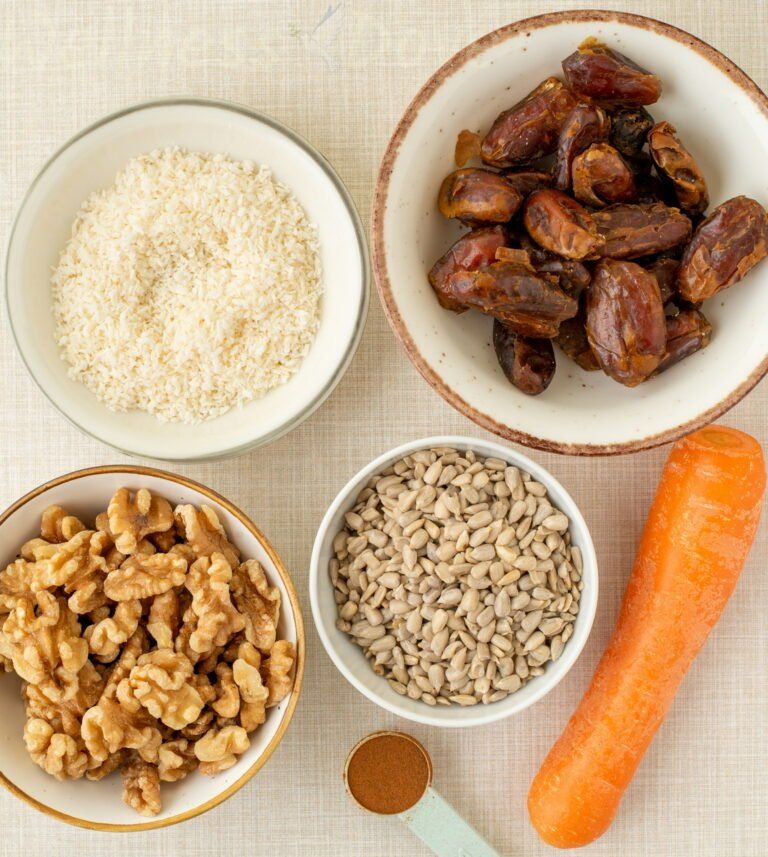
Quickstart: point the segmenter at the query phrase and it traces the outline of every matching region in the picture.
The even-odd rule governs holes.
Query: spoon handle
[[[458,813],[454,808],[430,786],[415,806],[398,816],[438,857],[501,857]]]

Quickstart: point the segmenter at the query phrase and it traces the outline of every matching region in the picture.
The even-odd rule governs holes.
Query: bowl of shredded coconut
[[[364,327],[368,301],[367,255],[361,227],[350,196],[328,163],[305,141],[270,118],[234,105],[195,98],[151,102],[108,116],[69,141],[43,168],[23,200],[11,234],[6,261],[6,290],[10,321],[19,350],[33,377],[52,403],[81,430],[127,453],[169,460],[196,460],[236,454],[274,440],[307,418],[333,390],[352,359]]]

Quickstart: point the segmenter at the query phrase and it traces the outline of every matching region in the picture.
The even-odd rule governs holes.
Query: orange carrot
[[[532,783],[527,803],[533,825],[548,844],[563,848],[584,846],[602,834],[610,825],[623,794],[670,705],[687,669],[716,623],[736,583],[757,528],[767,478],[761,446],[751,436],[724,426],[709,426],[674,444],[652,504],[616,627],[587,692]]]

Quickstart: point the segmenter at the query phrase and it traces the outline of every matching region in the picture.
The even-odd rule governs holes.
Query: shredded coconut
[[[193,423],[221,415],[285,382],[297,371],[317,332],[322,284],[316,228],[290,190],[274,179],[269,168],[223,156],[166,148],[132,159],[118,174],[112,187],[92,193],[81,207],[51,280],[57,340],[72,377],[82,382],[113,411],[144,410],[161,420]]]

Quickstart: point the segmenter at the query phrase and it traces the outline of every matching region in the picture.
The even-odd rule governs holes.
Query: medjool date
[[[473,230],[464,235],[437,261],[428,274],[428,280],[435,292],[439,303],[446,309],[459,313],[463,312],[468,308],[453,299],[447,285],[449,277],[460,270],[473,270],[490,264],[495,260],[497,250],[504,245],[507,239],[506,230],[501,225]]]
[[[593,105],[585,104],[578,104],[568,114],[560,131],[554,168],[553,169],[554,185],[557,189],[565,191],[571,186],[571,166],[574,158],[592,144],[606,139],[610,128],[610,122],[605,111]]]
[[[499,364],[508,380],[516,387],[528,395],[539,395],[548,387],[554,375],[556,365],[551,339],[533,338],[522,336],[496,318],[493,327],[493,345]]]
[[[481,144],[481,158],[487,164],[501,168],[528,163],[553,152],[556,146],[560,129],[568,113],[576,105],[576,99],[563,82],[553,76],[545,80],[520,102],[498,116]]]
[[[587,295],[586,308],[586,329],[589,342],[599,364],[608,375],[626,386],[633,387],[642,382],[656,370],[664,354],[666,343],[666,327],[664,311],[658,285],[654,276],[633,262],[604,259],[597,266]]]
[[[527,198],[524,210],[524,224],[529,234],[539,245],[552,252],[570,259],[583,259],[595,255],[600,247],[602,240],[590,215],[581,205],[561,191],[549,189],[534,192]]]
[[[678,290],[683,298],[693,303],[698,303],[729,287],[740,280],[759,262],[768,254],[768,218],[764,209],[757,201],[744,196],[737,196],[721,204],[698,226],[683,255],[678,275]]]
[[[653,127],[648,136],[649,150],[660,173],[672,183],[679,205],[685,212],[696,215],[705,211],[709,203],[709,198],[705,179],[697,163],[688,150],[682,145],[673,126],[668,122],[660,122]]]
[[[612,203],[627,201],[635,198],[636,190],[633,173],[618,151],[607,143],[597,143],[592,145],[574,159],[572,166],[573,193],[580,202],[593,206],[600,207]]]
[[[665,256],[656,259],[648,266],[647,270],[654,275],[658,283],[663,303],[666,305],[677,293],[677,276],[680,264],[679,260]]]
[[[576,301],[559,288],[556,278],[550,275],[537,273],[523,263],[499,261],[478,270],[458,272],[449,277],[446,286],[454,302],[475,309],[502,320],[520,335],[542,338],[554,338],[562,320],[575,315],[578,308]]]
[[[523,232],[515,239],[527,253],[531,264],[536,271],[556,275],[560,288],[576,299],[589,284],[591,279],[591,273],[584,263],[575,260],[565,259],[539,246],[527,233]]]
[[[554,341],[569,358],[575,362],[578,366],[586,371],[597,371],[600,366],[590,346],[585,327],[586,315],[581,308],[579,312],[574,318],[564,320],[561,324],[557,336]]]
[[[691,235],[692,227],[690,219],[678,210],[660,203],[643,203],[639,204],[616,204],[592,213],[593,221],[604,242],[599,249],[599,255],[618,259],[631,259],[663,252],[686,242]]]
[[[572,54],[561,62],[568,87],[575,93],[602,105],[615,106],[631,106],[652,104],[658,100],[661,94],[661,84],[659,78],[620,53],[590,38]]]
[[[521,170],[517,171],[505,171],[503,174],[507,182],[520,193],[523,198],[538,190],[550,187],[552,184],[552,177],[550,173],[539,170]]]
[[[709,322],[699,310],[691,308],[682,310],[678,315],[666,318],[666,344],[664,353],[655,373],[660,373],[694,353],[706,347],[711,340],[712,328]]]
[[[503,223],[509,221],[518,210],[522,202],[522,195],[509,184],[503,176],[487,170],[467,168],[450,173],[442,182],[438,197],[438,205],[441,212],[446,218],[455,218],[476,223]]]
[[[621,154],[627,157],[634,157],[640,154],[647,141],[648,134],[654,124],[652,116],[642,107],[623,108],[612,114],[609,141]]]

